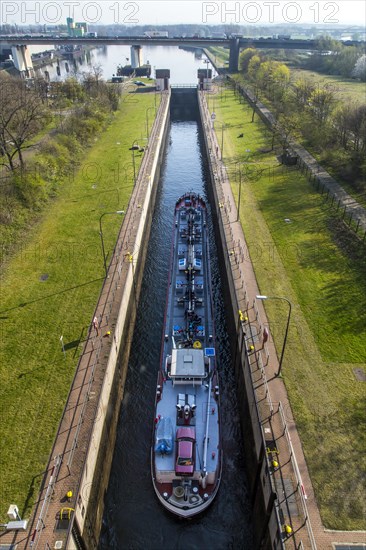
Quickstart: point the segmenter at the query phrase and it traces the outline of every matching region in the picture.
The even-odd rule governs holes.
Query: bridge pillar
[[[30,53],[26,45],[16,45],[11,48],[12,52],[12,56],[14,63],[15,68],[20,72],[22,77],[34,77],[34,71]]]
[[[142,54],[142,47],[139,45],[134,45],[132,46],[131,47],[131,67],[134,68],[140,67],[143,65]]]
[[[239,44],[239,39],[237,38],[232,38],[230,41],[230,45],[229,66],[229,71],[232,72],[238,72],[239,56],[240,47]]]

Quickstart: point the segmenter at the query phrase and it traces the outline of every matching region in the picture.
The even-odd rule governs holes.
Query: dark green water
[[[99,550],[252,550],[252,535],[250,505],[248,498],[245,468],[245,457],[239,424],[234,378],[225,323],[224,305],[221,294],[221,284],[211,222],[211,253],[217,340],[220,346],[219,353],[222,439],[224,455],[223,475],[219,492],[211,507],[200,517],[187,522],[180,520],[163,509],[155,494],[150,477],[150,446],[157,372],[159,367],[160,353],[174,207],[177,198],[186,191],[193,190],[207,197],[207,188],[209,181],[200,126],[197,121],[172,120],[158,194],[143,283],[124,398],[120,415],[117,438],[109,487],[106,495],[103,527]]]

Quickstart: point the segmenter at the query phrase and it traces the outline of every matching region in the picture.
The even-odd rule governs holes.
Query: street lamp
[[[138,140],[137,139],[133,141],[131,147],[129,148],[132,152],[132,162],[133,166],[134,182],[134,186],[136,183],[136,176],[135,157],[135,152],[136,150],[140,150],[140,148],[138,144]]]
[[[109,212],[102,213],[99,219],[100,234],[102,247],[103,259],[105,272],[106,278],[107,276],[107,269],[106,256],[104,243],[102,225],[102,218],[106,215],[120,214],[120,215],[125,213],[125,211],[123,210],[117,210],[119,211]]]
[[[210,90],[209,89],[208,82],[208,66],[210,62],[209,59],[205,59],[204,62],[206,65],[206,91]]]
[[[246,163],[245,162],[241,162],[239,161],[235,163],[236,166],[239,165],[239,187],[238,200],[237,217],[236,221],[239,221],[240,215],[241,194],[242,177],[241,166]],[[246,148],[246,152],[250,152],[250,150]]]
[[[147,108],[145,113],[146,115],[146,124],[147,134],[147,138],[149,138],[149,123],[148,114],[149,110],[154,109],[153,107],[148,107],[150,108]]]
[[[239,166],[239,185],[238,202],[237,213],[237,217],[236,221],[239,221],[240,217],[240,212],[241,194],[242,177],[241,166],[245,163],[240,162],[236,162],[235,165],[238,166]]]
[[[291,314],[292,308],[292,304],[286,297],[275,296],[257,295],[256,298],[260,300],[272,299],[276,299],[285,301],[289,304],[289,308],[286,327],[284,339],[280,358],[278,371],[275,376],[280,376],[282,367],[283,360],[287,339],[289,328]]]
[[[223,160],[224,146],[224,129],[228,128],[229,126],[229,124],[222,123],[221,128],[221,160]]]

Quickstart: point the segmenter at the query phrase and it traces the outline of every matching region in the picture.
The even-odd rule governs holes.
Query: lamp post
[[[136,183],[136,176],[135,157],[135,151],[140,149],[139,144],[138,146],[138,141],[137,139],[133,141],[131,147],[129,148],[132,152],[132,162],[133,166],[134,182],[134,186]]]
[[[148,107],[150,108],[147,108],[145,113],[146,115],[146,126],[147,134],[147,138],[149,138],[149,121],[148,114],[149,110],[153,109],[153,107]]]
[[[104,267],[105,271],[105,275],[107,278],[107,269],[106,256],[104,243],[102,225],[102,218],[106,215],[120,214],[120,215],[125,213],[125,211],[123,210],[117,210],[119,211],[109,212],[102,213],[99,219],[99,223],[100,233],[102,248]]]
[[[239,221],[240,216],[240,212],[241,194],[242,176],[241,167],[243,163],[241,162],[235,162],[236,166],[239,166],[239,185],[238,202],[237,213],[237,217],[236,221]]]
[[[224,146],[224,129],[226,129],[229,125],[222,123],[221,130],[221,160],[223,160]]]
[[[209,59],[205,59],[204,62],[206,65],[206,91],[210,90],[209,89],[208,84],[208,66],[210,62]]]
[[[286,297],[275,296],[257,295],[256,298],[260,300],[273,299],[282,300],[287,302],[289,306],[289,308],[286,326],[285,334],[282,349],[280,358],[278,371],[275,376],[280,376],[281,372],[284,354],[286,345],[289,328],[292,308],[292,304]]]
[[[245,162],[237,161],[236,163],[235,161],[235,166],[239,166],[239,185],[238,202],[237,213],[237,217],[236,221],[239,221],[240,215],[241,194],[242,178],[241,166],[247,163]],[[250,151],[250,149],[246,149],[246,152],[249,153]]]

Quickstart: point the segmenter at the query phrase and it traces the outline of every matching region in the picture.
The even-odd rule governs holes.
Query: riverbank
[[[322,203],[321,199],[297,168],[281,166],[271,150],[271,135],[260,119],[251,124],[251,108],[245,103],[240,104],[232,90],[226,89],[209,97],[210,111],[215,110],[216,115],[215,126],[218,142],[223,144],[224,162],[228,170],[234,196],[238,205],[240,192],[240,215],[261,293],[273,296],[286,296],[294,305],[283,373],[324,524],[328,527],[339,529],[365,529],[364,519],[357,503],[362,502],[362,479],[359,463],[364,442],[360,436],[362,420],[357,412],[363,397],[363,386],[356,373],[360,367],[365,371],[364,282],[366,269],[361,245],[356,242]],[[287,318],[285,307],[269,299],[265,306],[279,354]],[[336,455],[340,459],[336,462],[331,458]],[[353,329],[357,321],[358,331]]]
[[[86,153],[83,163],[64,184],[56,199],[33,228],[15,255],[9,262],[2,276],[2,337],[0,342],[1,372],[1,395],[3,410],[1,431],[2,449],[0,460],[0,480],[2,491],[1,521],[5,520],[9,503],[16,502],[23,517],[28,515],[34,503],[47,456],[49,452],[102,283],[104,279],[104,270],[100,230],[102,224],[104,249],[107,256],[112,252],[121,221],[119,215],[100,216],[107,212],[115,212],[126,208],[133,189],[133,162],[137,171],[142,158],[141,153],[129,151],[133,142],[146,145],[146,110],[154,108],[154,94],[127,94],[122,97],[121,108],[116,114],[112,123]],[[153,121],[150,116],[149,128]]]

